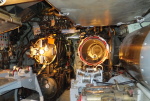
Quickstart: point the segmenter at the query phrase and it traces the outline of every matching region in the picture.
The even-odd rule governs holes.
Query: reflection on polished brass
[[[41,64],[46,64],[44,65],[49,64],[54,61],[55,58],[57,53],[56,46],[54,43],[54,39],[50,38],[40,38],[42,39],[38,39],[35,44],[31,47],[31,57],[35,58],[37,62]]]
[[[79,48],[79,52],[80,58],[85,64],[92,65],[97,65],[102,63],[107,58],[108,52],[108,46],[105,40],[101,38],[96,36],[97,37],[93,36],[95,37],[88,37],[83,40],[82,41],[80,44],[78,50]]]
[[[122,65],[126,68],[129,73],[136,79],[141,82],[143,81],[147,81],[148,83],[145,85],[150,84],[150,72],[149,74],[150,68],[149,70],[150,62],[150,39],[149,41],[150,37],[150,26],[146,26],[148,27],[145,27],[127,35],[123,41],[120,48],[119,56],[121,60]]]

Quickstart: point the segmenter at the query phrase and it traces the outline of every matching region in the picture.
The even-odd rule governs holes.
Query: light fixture
[[[42,49],[40,49],[39,52],[41,55],[45,53],[46,52]]]
[[[47,65],[51,63],[55,60],[57,53],[57,51],[55,43],[55,39],[53,38],[45,37],[47,38],[41,38],[36,41],[34,45],[33,43],[33,45],[30,49],[30,56],[34,58],[39,64],[42,64]]]

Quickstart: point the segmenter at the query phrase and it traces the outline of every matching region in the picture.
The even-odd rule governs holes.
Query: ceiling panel
[[[150,10],[150,0],[47,0],[48,4],[49,3],[58,9],[62,12],[70,15],[67,15],[69,18],[77,24],[81,24],[83,26],[89,26],[114,25],[121,22],[121,23],[125,23],[129,21],[135,20],[134,16],[140,16],[148,11],[149,8]]]

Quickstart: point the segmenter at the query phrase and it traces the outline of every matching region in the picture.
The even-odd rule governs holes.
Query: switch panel
[[[3,50],[8,47],[9,41],[8,33],[3,33],[5,34],[0,34],[0,50]]]

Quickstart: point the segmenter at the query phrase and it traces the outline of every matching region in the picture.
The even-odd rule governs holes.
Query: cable
[[[142,23],[146,22],[150,22],[150,21],[144,21],[140,23],[139,23],[141,27],[142,28],[143,28]]]
[[[30,49],[30,45],[25,47],[28,47],[26,48],[21,52],[18,60],[19,60],[17,65],[20,66],[23,59],[23,56],[25,52],[29,49]]]
[[[20,40],[22,40],[26,37],[27,39],[27,36],[31,31],[32,29],[32,27],[30,23],[27,24],[30,26],[30,30],[25,34],[27,35],[24,35],[24,37]],[[29,42],[29,39],[26,40]]]
[[[118,83],[119,85],[123,85],[133,83],[137,82],[135,81],[131,81],[133,80],[129,81]]]
[[[30,44],[27,44],[29,43],[28,34],[31,32],[32,28],[31,24],[29,22],[28,25],[30,26],[30,30],[25,34],[21,40],[25,40],[23,39],[26,38],[28,42],[26,45],[23,46],[23,49],[21,49],[20,53],[18,50],[17,57],[18,61],[19,60],[17,65],[21,65],[21,63],[24,53],[30,48]],[[27,48],[24,49],[25,46]],[[22,46],[22,44],[19,45]],[[23,41],[22,42],[23,44]],[[20,48],[21,48],[21,47],[20,46]]]
[[[142,28],[143,28],[142,23],[139,23],[141,27]]]
[[[143,17],[149,14],[150,13],[150,9],[148,9],[148,11],[141,16]]]

